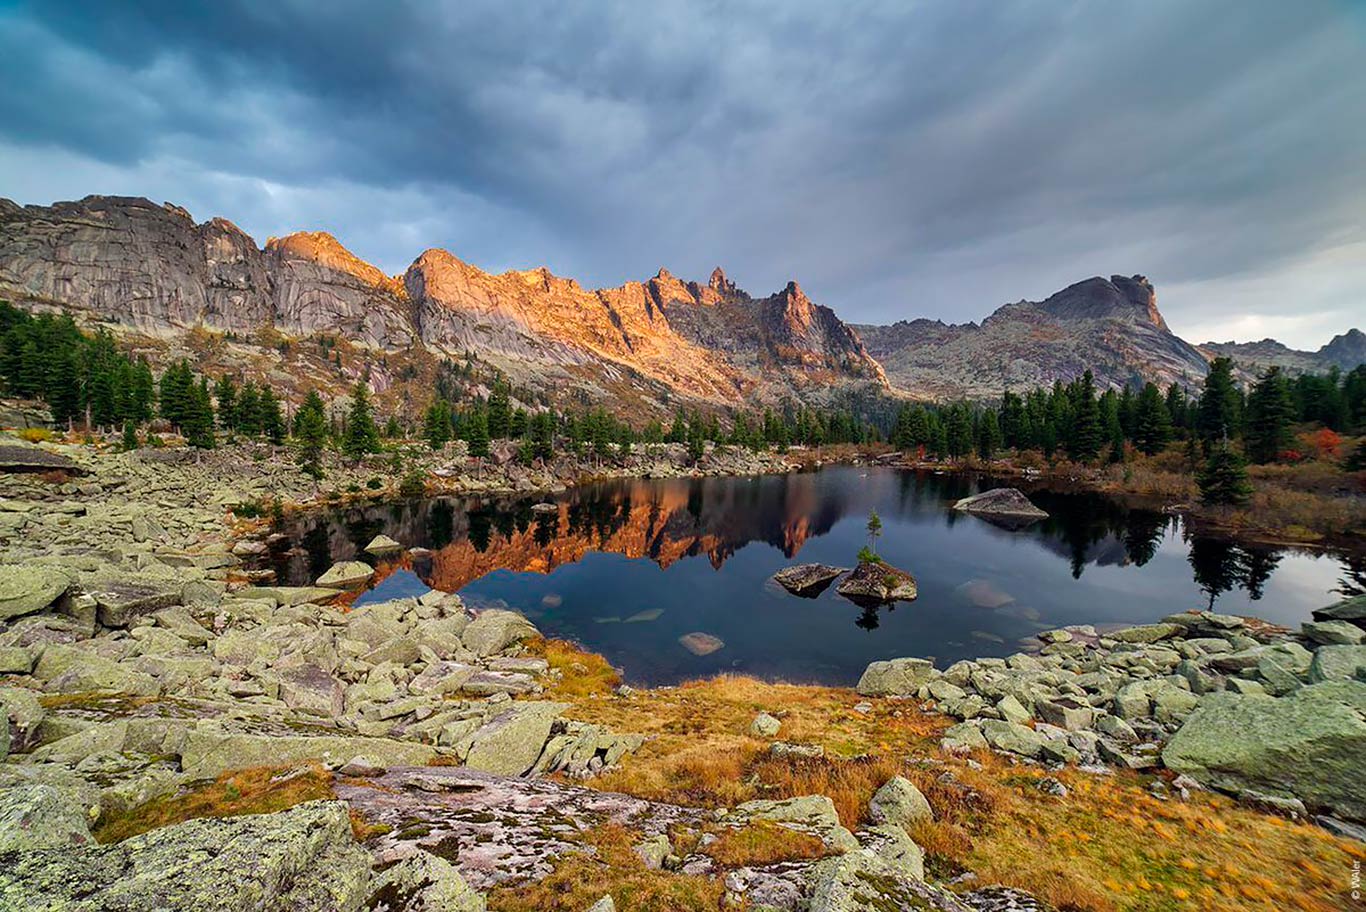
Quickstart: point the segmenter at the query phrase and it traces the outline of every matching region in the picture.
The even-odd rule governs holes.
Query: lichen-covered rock
[[[0,859],[7,852],[24,852],[45,848],[68,849],[90,844],[94,841],[89,828],[90,818],[88,809],[75,794],[48,784],[33,783],[13,785],[0,790]]]
[[[869,801],[869,817],[876,823],[897,825],[906,828],[920,822],[934,821],[934,815],[928,800],[912,782],[901,776],[894,776],[881,786]]]
[[[1352,645],[1329,645],[1320,648],[1315,652],[1308,671],[1308,679],[1314,683],[1339,680],[1366,680],[1366,646]]]
[[[316,580],[316,587],[336,589],[350,589],[364,586],[374,574],[374,569],[369,565],[359,561],[343,561],[334,564],[321,576]]]
[[[760,712],[750,724],[749,731],[752,736],[763,738],[771,738],[777,735],[781,728],[781,720],[766,712]]]
[[[912,696],[936,674],[933,663],[926,659],[907,657],[872,662],[866,667],[856,687],[858,693],[867,696]]]
[[[506,649],[513,644],[537,635],[538,631],[524,616],[516,612],[498,609],[490,609],[482,612],[466,626],[460,636],[464,646],[480,656],[494,655]]]
[[[554,720],[567,708],[567,704],[544,702],[520,702],[513,705],[469,736],[465,764],[471,768],[507,776],[520,776],[529,771],[540,757],[549,737]]]
[[[984,720],[982,724],[982,733],[988,743],[997,749],[1030,757],[1037,757],[1043,750],[1044,738],[1036,731],[1019,724],[1000,720]]]
[[[35,565],[0,565],[0,621],[22,616],[44,610],[66,595],[74,583],[72,576],[60,569],[51,566]]]
[[[832,800],[824,795],[809,795],[782,800],[758,800],[742,803],[727,815],[726,822],[743,825],[752,820],[765,820],[816,835],[830,848],[843,852],[859,848],[857,840],[841,823]]]
[[[429,745],[373,737],[326,735],[274,735],[233,732],[214,722],[202,722],[187,734],[181,759],[182,767],[191,778],[211,778],[225,771],[259,766],[284,764],[313,759],[342,764],[361,754],[384,766],[429,764],[437,755],[436,749]]]
[[[485,912],[486,904],[483,896],[472,889],[449,862],[428,852],[420,851],[415,854],[389,867],[375,877],[370,887],[371,893],[366,905],[367,912]]]
[[[806,872],[810,895],[808,912],[882,912],[893,909],[922,909],[943,912],[967,912],[968,907],[948,892],[903,875],[891,864],[869,849],[860,849],[817,862]]]
[[[193,820],[156,830],[110,845],[0,852],[0,909],[62,909],[74,912],[155,909],[170,912],[235,912],[246,908],[261,912],[357,912],[369,896],[370,856],[354,842],[346,805],[336,801],[309,802],[279,813]]]
[[[1175,771],[1191,776],[1203,784],[1236,793],[1244,789],[1303,800],[1311,809],[1321,809],[1350,820],[1366,820],[1366,777],[1362,777],[1362,758],[1366,756],[1366,682],[1333,681],[1305,686],[1284,697],[1222,693],[1208,696],[1162,750],[1163,763]]]

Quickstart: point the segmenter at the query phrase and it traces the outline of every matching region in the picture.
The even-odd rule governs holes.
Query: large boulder
[[[368,564],[358,561],[343,561],[332,565],[316,582],[316,587],[335,589],[350,589],[359,588],[368,583],[374,573],[374,569]]]
[[[928,800],[912,782],[901,776],[894,776],[878,789],[869,802],[869,816],[875,823],[896,825],[905,828],[920,822],[930,822],[934,820],[934,815]]]
[[[1366,645],[1330,645],[1322,647],[1315,652],[1308,671],[1308,676],[1311,683],[1318,683],[1335,680],[1366,680]]]
[[[438,752],[429,745],[373,737],[322,735],[272,735],[231,732],[214,722],[202,722],[186,736],[181,759],[182,770],[193,779],[212,778],[225,771],[259,766],[287,764],[312,759],[341,764],[359,756],[368,757],[381,766],[426,765],[436,758]]]
[[[516,612],[498,609],[490,609],[482,612],[466,626],[461,634],[461,640],[466,647],[480,656],[487,656],[499,653],[513,644],[537,635],[538,631],[524,616]]]
[[[72,646],[49,644],[44,649],[33,671],[33,676],[44,683],[46,691],[62,693],[81,693],[93,691],[109,691],[154,697],[160,693],[160,685],[155,678],[93,652]]]
[[[842,852],[858,849],[859,844],[850,831],[842,825],[832,799],[823,795],[808,795],[781,800],[755,800],[740,804],[727,815],[725,823],[742,826],[753,820],[763,820],[818,836],[827,847]]]
[[[14,785],[0,789],[0,859],[7,852],[25,852],[43,848],[70,849],[92,843],[89,812],[77,795],[49,784],[34,783]],[[0,901],[6,895],[0,891]]]
[[[938,910],[942,912],[965,912],[968,908],[950,893],[916,879],[905,876],[891,863],[870,849],[859,849],[817,862],[808,869],[806,877],[810,900],[806,908],[811,912],[884,912],[888,910]]]
[[[1208,696],[1162,750],[1163,763],[1177,772],[1189,775],[1206,785],[1232,792],[1249,790],[1281,797],[1297,797],[1311,808],[1352,820],[1366,820],[1366,776],[1362,776],[1362,758],[1366,756],[1366,682],[1332,681],[1305,686],[1283,697],[1221,693]]]
[[[532,769],[547,744],[554,721],[569,705],[561,703],[539,702],[520,702],[513,704],[506,710],[470,735],[465,762],[468,767],[507,776],[520,776]]]
[[[1340,620],[1350,621],[1362,626],[1366,626],[1366,594],[1341,601],[1330,606],[1314,610],[1311,614],[1316,621]]]
[[[913,601],[918,595],[917,585],[913,575],[880,561],[862,561],[837,587],[837,592],[854,602],[862,604],[882,604],[898,601]]]
[[[926,659],[907,657],[872,662],[866,667],[856,687],[858,693],[867,696],[914,696],[920,688],[936,675],[933,663]]]
[[[54,567],[39,565],[0,565],[0,621],[41,611],[61,601],[68,593],[73,583],[72,577],[64,571]]]
[[[1047,513],[1034,505],[1022,492],[1014,488],[998,488],[958,500],[954,505],[954,510],[973,514],[1011,526],[1021,526],[1049,517]]]
[[[152,831],[112,845],[0,852],[0,907],[18,909],[118,910],[155,909],[167,912],[235,912],[246,908],[260,912],[357,912],[370,896],[370,857],[354,840],[346,804],[336,801],[308,802],[281,813],[193,820]]]
[[[486,912],[485,898],[469,886],[454,867],[444,859],[425,851],[419,852],[387,868],[375,878],[370,887],[371,894],[366,906],[367,912]]]

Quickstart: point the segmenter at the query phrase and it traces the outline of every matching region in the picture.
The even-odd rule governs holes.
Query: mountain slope
[[[1090,368],[1101,388],[1151,380],[1164,385],[1176,381],[1198,383],[1206,371],[1206,358],[1193,346],[1171,333],[1157,307],[1154,289],[1144,276],[1094,278],[1069,286],[1041,302],[1023,301],[1001,307],[981,323],[953,324],[921,319],[884,326],[855,325],[870,354],[882,363],[892,386],[919,395],[942,399],[995,397],[1008,388],[1021,390],[1073,378]]]
[[[681,282],[662,269],[652,280],[592,291],[542,268],[491,275],[439,249],[423,252],[402,277],[390,277],[352,254],[326,232],[306,232],[268,241],[264,249],[225,219],[197,224],[184,209],[139,198],[91,196],[77,202],[25,207],[0,199],[0,294],[37,307],[70,308],[116,328],[158,337],[174,337],[197,327],[243,335],[269,327],[288,337],[337,336],[380,353],[421,350],[456,358],[471,350],[526,386],[596,400],[644,399],[660,410],[669,397],[728,405],[786,400],[821,401],[844,390],[886,390],[886,378],[852,331],[829,309],[812,304],[794,283],[769,298],[753,299],[730,284],[718,268],[708,286]]]
[[[1293,373],[1312,372],[1325,372],[1334,367],[1347,371],[1366,362],[1366,333],[1355,328],[1338,335],[1315,352],[1292,349],[1272,339],[1249,343],[1228,342],[1224,343],[1207,342],[1199,347],[1212,356],[1226,356],[1232,358],[1237,365],[1251,372],[1258,372],[1270,366],[1278,366]]]

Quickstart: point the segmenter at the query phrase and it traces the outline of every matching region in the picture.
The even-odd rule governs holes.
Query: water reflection
[[[420,552],[380,564],[380,577],[407,570],[425,583],[488,604],[505,603],[531,614],[548,633],[575,637],[622,663],[637,679],[658,681],[731,668],[801,679],[848,681],[871,659],[899,654],[955,656],[1008,653],[1039,629],[1065,623],[1143,622],[1185,608],[1215,607],[1294,624],[1339,593],[1363,591],[1363,561],[1188,535],[1178,519],[1092,495],[1033,491],[1031,497],[1051,518],[1014,532],[950,510],[953,501],[993,485],[989,479],[891,470],[845,468],[766,478],[616,481],[577,489],[556,500],[553,512],[534,511],[535,498],[499,497],[418,500],[340,510],[309,518],[290,531],[295,548],[275,555],[275,570],[284,582],[307,584],[336,560],[357,558],[373,535],[383,533]],[[919,577],[920,600],[893,610],[853,606],[830,589],[815,599],[795,599],[766,581],[771,572],[798,559],[850,566],[862,541],[864,519],[874,507],[884,519],[883,556]],[[693,631],[713,632],[728,646],[703,658],[680,649],[677,638]],[[407,575],[381,587],[391,594]]]

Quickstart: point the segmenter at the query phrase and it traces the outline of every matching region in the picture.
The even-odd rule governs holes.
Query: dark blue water
[[[1304,550],[1247,546],[1188,535],[1176,518],[1128,508],[1096,495],[1029,492],[1052,518],[1014,532],[950,510],[954,500],[995,484],[989,480],[895,470],[839,467],[813,473],[758,478],[606,482],[557,497],[558,512],[544,517],[530,510],[536,499],[433,499],[342,510],[312,517],[293,532],[300,548],[277,559],[276,570],[287,583],[308,583],[336,560],[353,558],[378,531],[432,554],[380,566],[383,582],[360,598],[367,601],[424,591],[427,585],[461,593],[472,605],[510,607],[526,613],[547,635],[576,639],[624,669],[630,682],[665,683],[728,670],[793,681],[851,684],[870,660],[903,655],[932,656],[942,665],[964,657],[1010,654],[1041,630],[1072,623],[1142,623],[1179,610],[1210,607],[1297,626],[1312,610],[1366,585],[1364,562]],[[876,609],[857,606],[830,588],[814,600],[792,596],[768,580],[773,571],[800,561],[853,566],[870,509],[879,512],[885,529],[877,544],[883,559],[916,575],[920,594],[917,601]],[[708,656],[693,655],[679,640],[692,631],[711,634],[726,645]]]

